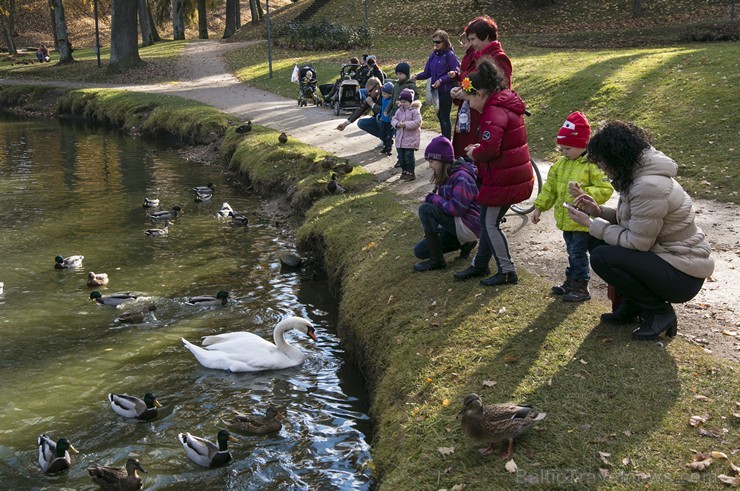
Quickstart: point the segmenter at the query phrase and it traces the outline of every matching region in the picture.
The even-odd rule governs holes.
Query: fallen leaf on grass
[[[582,359],[580,359],[579,362],[584,365],[586,365],[589,363],[586,360]]]
[[[460,483],[453,485],[453,488],[452,486],[451,491],[461,491],[465,488],[464,484]]]
[[[370,242],[365,246],[362,249],[363,252],[366,251],[370,250],[376,247],[377,245],[377,243],[373,241],[374,242]]]
[[[703,436],[711,437],[716,438],[721,438],[724,433],[726,433],[726,430],[717,428],[700,428],[699,430],[699,434]]]
[[[518,468],[518,467],[514,460],[512,459],[505,464],[505,469],[510,473],[516,473]]]
[[[726,484],[733,486],[737,486],[740,485],[740,476],[734,476],[736,477],[725,475],[726,474],[721,474],[717,476],[719,480]]]
[[[393,299],[394,298],[392,294],[391,294],[388,299],[387,304],[389,305]]]
[[[690,417],[689,425],[696,427],[707,421],[710,417],[707,415],[695,415]]]
[[[628,437],[632,435],[632,434],[630,430],[626,430],[622,432],[624,435]]]
[[[602,478],[604,479],[608,478],[609,474],[609,470],[604,468],[599,468],[599,472]]]
[[[578,428],[585,431],[591,429],[592,426],[590,424],[586,423],[579,425]]]
[[[736,418],[740,418],[740,412],[733,412],[733,416]]]
[[[685,464],[686,468],[691,469],[689,470],[695,471],[702,472],[710,466],[712,462],[712,458],[711,457],[701,460],[696,460],[696,461]]]
[[[612,463],[608,461],[608,457],[612,456],[611,455],[610,453],[604,452],[599,451],[598,453],[602,462],[609,466],[610,466],[614,465]]]
[[[694,398],[695,399],[702,402],[711,402],[711,399],[706,396],[698,394],[699,395],[695,395]]]
[[[504,358],[504,363],[509,364],[515,363],[519,360],[520,356],[518,355],[507,354]]]
[[[437,450],[441,455],[446,456],[452,455],[455,451],[455,447],[439,447]]]
[[[622,459],[622,463],[624,466],[628,466],[631,465],[631,459],[628,457],[626,457]]]
[[[492,387],[496,385],[498,383],[495,381],[489,380],[485,380],[481,383],[485,386],[488,387]]]
[[[642,481],[650,479],[651,476],[650,473],[644,472],[637,472],[634,474],[637,479]]]
[[[445,398],[442,402],[443,407],[448,407],[450,403],[449,399]]]
[[[710,454],[712,458],[719,459],[728,459],[728,457],[725,453],[717,451],[712,451]]]
[[[603,344],[611,343],[612,342],[612,338],[603,338],[601,341],[602,345]]]

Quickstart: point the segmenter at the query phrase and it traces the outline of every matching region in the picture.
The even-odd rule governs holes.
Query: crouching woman
[[[444,253],[460,250],[460,257],[467,259],[475,246],[480,235],[480,226],[479,207],[475,199],[477,193],[476,178],[477,173],[475,165],[463,159],[455,161],[452,143],[445,136],[438,136],[431,141],[425,151],[425,158],[433,172],[431,181],[435,186],[434,191],[428,194],[419,209],[419,217],[426,237],[415,246],[414,255],[423,261],[414,265],[414,270],[421,272],[446,268]]]

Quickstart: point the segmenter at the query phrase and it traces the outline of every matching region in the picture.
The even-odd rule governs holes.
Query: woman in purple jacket
[[[452,143],[444,136],[438,136],[431,141],[425,151],[425,157],[434,173],[430,181],[436,185],[434,191],[428,194],[419,209],[419,217],[426,237],[415,246],[414,255],[423,261],[414,265],[414,270],[422,272],[446,267],[444,253],[460,249],[460,257],[467,259],[477,243],[481,228],[478,203],[474,200],[477,193],[476,178],[477,173],[475,165],[461,158],[455,161]]]
[[[450,92],[456,82],[447,75],[451,71],[458,72],[460,63],[451,46],[448,34],[443,30],[437,30],[432,37],[434,48],[426,63],[424,71],[415,75],[414,80],[428,80],[432,88],[436,92],[438,101],[437,116],[440,123],[442,135],[451,140],[452,126],[450,116],[452,101]]]

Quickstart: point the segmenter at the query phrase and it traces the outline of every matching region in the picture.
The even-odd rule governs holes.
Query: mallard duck
[[[336,159],[330,156],[325,156],[323,160],[320,162],[320,166],[325,170],[330,170],[337,164]]]
[[[305,355],[297,348],[286,342],[284,338],[285,331],[295,329],[304,333],[316,341],[315,331],[309,320],[297,317],[289,317],[276,324],[273,333],[275,345],[250,332],[234,332],[204,337],[202,344],[205,348],[198,347],[181,338],[184,344],[204,367],[235,372],[248,372],[286,368],[299,365],[304,361]]]
[[[205,186],[197,186],[193,188],[192,189],[194,193],[199,194],[197,193],[206,194],[213,194],[215,190],[215,186],[214,183],[210,182]]]
[[[211,192],[196,192],[195,194],[194,201],[197,202],[203,202],[211,200],[213,197],[213,193]]]
[[[241,215],[235,214],[232,212],[231,216],[232,216],[231,226],[247,226],[249,223],[249,219],[245,215]]]
[[[107,285],[109,281],[108,275],[104,273],[99,273],[89,272],[88,275],[87,285],[91,287],[95,287]]]
[[[338,183],[337,178],[337,174],[332,172],[331,179],[327,184],[327,192],[330,194],[341,194],[345,192],[345,189]]]
[[[69,452],[79,453],[66,438],[61,438],[55,443],[48,434],[43,434],[38,437],[37,443],[38,447],[38,459],[39,465],[44,472],[51,474],[63,471],[69,469],[71,465],[71,458]]]
[[[145,197],[144,202],[142,206],[146,208],[154,207],[158,207],[160,203],[160,199],[149,199]]]
[[[173,223],[169,220],[166,220],[163,228],[154,228],[145,230],[145,235],[151,237],[166,237],[169,231],[168,228]]]
[[[210,296],[206,295],[191,297],[187,297],[184,299],[184,303],[195,306],[214,306],[225,305],[228,301],[229,295],[228,291],[221,291],[217,292],[216,296]]]
[[[233,216],[234,212],[233,208],[226,202],[223,202],[221,207],[217,214],[220,218],[225,218],[229,216]]]
[[[280,144],[283,144],[287,143],[288,139],[287,133],[283,132],[278,136],[278,140]]]
[[[535,423],[545,418],[547,413],[536,412],[532,406],[511,404],[503,404],[483,405],[482,400],[477,394],[469,394],[464,399],[462,409],[458,415],[462,423],[462,428],[465,435],[475,440],[488,442],[490,446],[477,450],[483,455],[490,455],[494,451],[493,446],[497,443],[508,440],[508,449],[500,458],[505,459],[509,457],[513,449],[513,440],[525,431]]]
[[[274,406],[270,405],[267,409],[264,416],[252,414],[246,414],[236,411],[230,419],[224,420],[224,423],[242,431],[257,434],[266,434],[279,432],[282,427],[281,421],[285,416]]]
[[[66,258],[58,254],[55,258],[55,268],[60,269],[77,268],[82,266],[82,263],[84,259],[84,255],[73,255]]]
[[[156,220],[164,219],[165,220],[171,220],[176,218],[182,211],[181,207],[177,206],[173,206],[172,210],[164,210],[156,212],[149,214],[149,218]]]
[[[349,160],[345,160],[345,162],[340,164],[338,164],[333,167],[333,171],[337,173],[339,176],[343,176],[352,172],[353,170],[353,166]]]
[[[102,488],[108,490],[131,491],[139,490],[143,488],[143,479],[138,475],[138,471],[147,472],[141,465],[138,459],[134,458],[128,458],[125,468],[119,467],[100,466],[88,467],[86,471],[93,481]]]
[[[204,467],[216,467],[224,465],[233,459],[227,448],[227,442],[238,442],[235,438],[231,436],[227,430],[220,430],[217,435],[217,439],[218,445],[199,437],[193,436],[188,432],[178,434],[178,439],[181,443],[188,457],[195,463]]]
[[[98,291],[96,290],[90,293],[90,299],[107,306],[116,306],[127,301],[136,299],[143,295],[135,292],[118,292],[107,295],[103,295]]]
[[[156,418],[158,410],[162,406],[157,400],[155,396],[151,393],[146,393],[143,400],[136,397],[125,394],[108,394],[108,399],[113,410],[118,414],[126,418],[147,421]]]
[[[156,305],[152,304],[142,310],[132,311],[128,311],[124,312],[118,316],[117,320],[122,323],[143,323],[149,313],[156,310]]]
[[[252,129],[252,123],[250,119],[246,124],[243,124],[235,128],[235,132],[242,134],[250,132]]]

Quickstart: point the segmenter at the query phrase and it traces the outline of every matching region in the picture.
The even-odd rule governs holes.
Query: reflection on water
[[[279,255],[288,246],[277,230],[259,216],[259,202],[218,168],[183,162],[174,152],[100,130],[88,130],[52,123],[0,120],[0,224],[0,280],[6,285],[0,296],[0,385],[4,399],[0,407],[0,480],[3,489],[63,488],[94,489],[83,468],[94,463],[123,466],[128,455],[135,454],[149,473],[145,475],[145,489],[367,489],[370,485],[368,436],[371,431],[364,390],[357,374],[346,364],[334,330],[337,310],[324,282],[280,272]],[[280,371],[233,374],[202,368],[183,346],[180,337],[197,343],[201,336],[234,331],[250,331],[269,339],[274,325],[287,314],[310,318],[317,328],[317,344],[294,330],[285,336],[309,355],[302,366]],[[263,413],[270,402],[287,414],[280,434],[259,437],[233,432],[240,442],[229,444],[235,459],[230,466],[212,470],[200,468],[188,460],[175,435],[184,431],[213,440],[230,410]],[[68,438],[79,451],[68,474],[45,477],[38,468],[35,441],[41,432]],[[108,392],[136,395],[153,392],[164,407],[153,422],[127,421],[112,412],[105,397]],[[86,278],[89,271],[109,274],[110,284],[100,288],[103,294],[131,290],[147,295],[117,309],[90,302]],[[144,197],[160,198],[163,210],[179,204],[185,212],[174,221],[167,238],[147,238],[143,232],[154,225],[142,205]],[[227,289],[234,300],[224,307],[203,309],[182,304],[183,297],[215,293]],[[122,324],[114,320],[122,311],[156,303],[154,318],[143,324]],[[214,215],[224,201],[250,217],[250,227],[234,227]],[[54,256],[85,255],[82,269],[55,270]],[[216,194],[211,201],[195,204],[191,187],[215,182]]]

